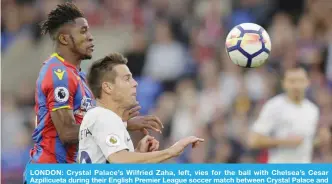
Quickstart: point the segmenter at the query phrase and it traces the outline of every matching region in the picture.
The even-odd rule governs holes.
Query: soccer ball
[[[263,65],[268,58],[270,54],[271,50],[271,41],[269,36],[265,29],[258,25],[253,23],[244,23],[234,27],[227,36],[225,44],[227,54],[232,61],[234,63],[239,66],[249,68],[255,68]]]

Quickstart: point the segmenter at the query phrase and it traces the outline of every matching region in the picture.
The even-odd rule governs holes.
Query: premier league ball
[[[253,23],[244,23],[234,27],[227,36],[225,45],[228,55],[232,62],[239,66],[247,68],[255,68],[260,66],[264,64],[268,58],[270,54],[271,50],[271,41],[269,36],[265,29],[258,25]]]

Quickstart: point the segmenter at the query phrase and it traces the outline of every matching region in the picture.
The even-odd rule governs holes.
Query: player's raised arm
[[[52,120],[60,139],[63,144],[69,144],[78,143],[78,138],[79,126],[76,122],[73,113],[73,103],[74,95],[76,94],[77,84],[74,79],[74,74],[63,66],[56,66],[49,69],[47,74],[48,76],[43,83],[43,90],[46,96],[47,100],[47,106],[50,112]]]

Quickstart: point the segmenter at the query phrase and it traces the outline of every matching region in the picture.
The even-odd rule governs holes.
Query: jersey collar
[[[81,71],[81,68],[78,69],[76,66],[66,61],[64,61],[66,60],[57,53],[53,53],[50,57],[52,58],[55,57],[63,63],[63,64],[76,70],[79,72]]]

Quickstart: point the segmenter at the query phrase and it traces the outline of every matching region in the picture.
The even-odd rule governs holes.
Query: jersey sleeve
[[[127,131],[123,125],[121,124],[123,123],[120,118],[117,118],[113,116],[99,116],[95,122],[92,129],[92,134],[95,140],[95,141],[102,151],[104,155],[106,158],[110,155],[119,151],[124,150],[129,150],[129,149],[126,143],[125,136],[125,131]]]
[[[46,104],[49,110],[54,111],[58,110],[59,109],[73,109],[73,102],[77,87],[77,83],[74,75],[71,71],[67,70],[65,66],[56,66],[48,69],[47,73],[44,79],[42,84],[44,93],[46,97]]]
[[[271,134],[276,125],[276,113],[277,115],[275,107],[272,103],[267,102],[263,107],[259,115],[257,120],[254,123],[252,127],[252,130],[257,133],[268,136]]]

